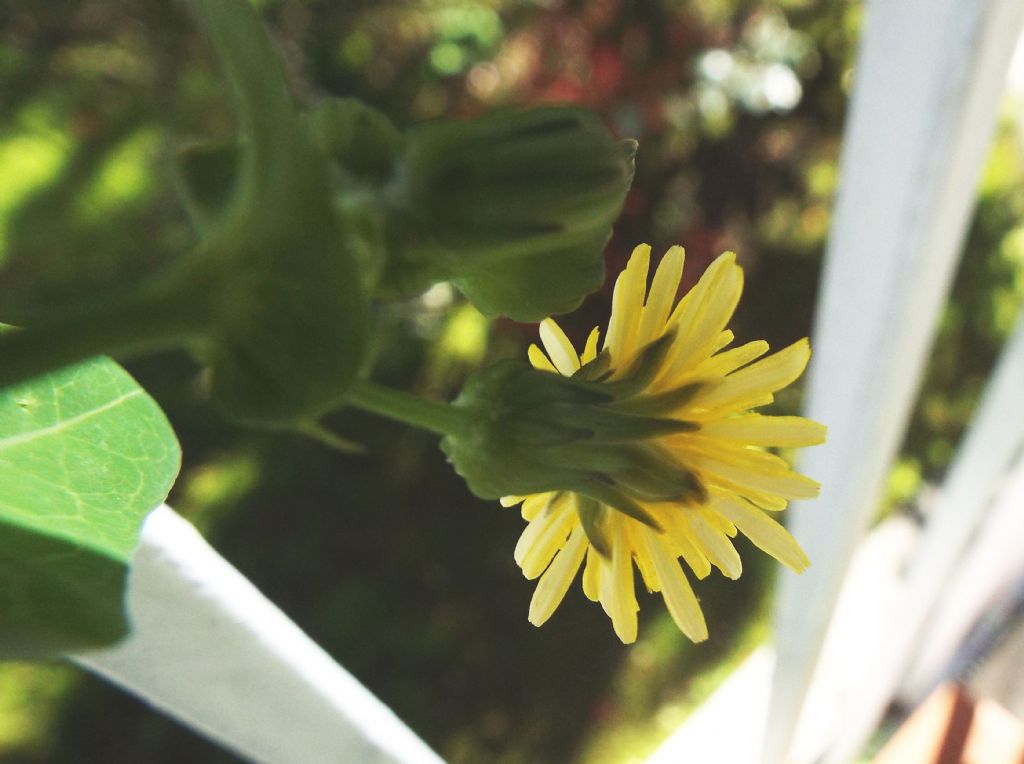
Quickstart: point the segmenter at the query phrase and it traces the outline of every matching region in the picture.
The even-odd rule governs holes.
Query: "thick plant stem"
[[[199,338],[207,321],[206,313],[189,299],[183,303],[161,284],[141,288],[127,295],[119,294],[101,302],[84,303],[64,310],[44,321],[19,329],[11,329],[0,334],[0,387],[6,387],[100,354],[124,355],[183,344]]]
[[[457,435],[465,432],[468,426],[465,413],[451,405],[432,401],[395,389],[379,386],[371,382],[363,380],[355,383],[346,396],[347,402],[351,405],[369,412],[422,429],[443,435]]]

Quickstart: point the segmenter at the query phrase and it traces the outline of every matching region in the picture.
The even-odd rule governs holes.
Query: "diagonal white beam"
[[[1004,481],[992,508],[962,557],[954,575],[948,582],[928,619],[928,638],[915,653],[897,694],[899,701],[911,707],[919,705],[942,680],[959,678],[949,673],[957,651],[977,622],[985,617],[986,612],[999,607],[1024,575],[1024,557],[1020,553],[1020,539],[1024,537],[1024,463],[1023,450],[1008,478]]]
[[[977,178],[988,144],[1024,5],[1017,0],[869,0],[857,63],[857,72],[841,160],[840,183],[818,305],[807,414],[829,425],[829,443],[809,452],[801,468],[823,484],[820,500],[793,508],[790,526],[812,559],[812,568],[801,577],[782,574],[776,621],[776,664],[765,743],[765,764],[782,761],[791,740],[851,554],[876,506],[887,470],[901,439],[973,205]]]
[[[825,760],[829,764],[844,764],[854,758],[870,736],[927,635],[922,627],[951,582],[951,576],[968,548],[1024,443],[1024,317],[1022,313],[1015,334],[1003,352],[953,464],[943,489],[927,520],[926,531],[892,607],[880,620],[888,626],[888,638],[880,641],[878,653],[867,656],[859,684],[855,689],[843,734]],[[990,565],[990,575],[999,575],[998,569]]]
[[[249,760],[271,764],[342,764],[442,764],[442,760],[384,705],[309,638],[240,573],[207,544],[193,526],[164,505],[147,517],[130,575],[128,602],[135,628],[130,636],[115,648],[72,657],[75,662],[137,696],[187,726]]]
[[[794,743],[792,755],[796,761],[817,761],[835,739],[846,722],[840,692],[851,685],[859,667],[851,666],[849,658],[870,631],[866,626],[877,613],[878,592],[893,589],[919,537],[918,526],[905,518],[897,517],[889,519],[872,530],[858,547],[838,601],[834,621],[837,627],[830,630]],[[765,644],[750,655],[644,764],[674,764],[678,762],[722,762],[728,764],[764,764],[761,744],[768,707],[771,678],[775,658],[773,649]],[[723,730],[733,730],[737,734],[723,734]]]

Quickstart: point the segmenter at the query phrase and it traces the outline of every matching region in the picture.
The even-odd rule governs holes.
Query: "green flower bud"
[[[614,140],[593,114],[573,107],[544,107],[528,110],[499,112],[470,120],[426,124],[409,130],[393,186],[389,190],[392,257],[385,279],[397,291],[421,287],[424,281],[451,279],[484,313],[508,315],[519,320],[533,320],[575,308],[586,294],[600,286],[604,276],[602,252],[632,179],[636,142]]]
[[[595,116],[578,108],[554,107],[503,111],[470,120],[429,122],[400,134],[385,115],[354,99],[333,99],[320,103],[304,119],[316,144],[334,163],[335,206],[356,240],[356,254],[372,290],[383,297],[416,294],[436,281],[451,280],[485,315],[505,315],[527,322],[574,309],[585,295],[599,287],[604,277],[603,250],[632,179],[636,142],[614,140]]]
[[[616,142],[593,114],[576,108],[548,107],[522,111],[499,112],[471,120],[427,124],[409,132],[402,170],[410,213],[420,220],[433,237],[456,258],[487,259],[492,262],[592,237],[597,232],[607,232],[631,183],[635,141]]]

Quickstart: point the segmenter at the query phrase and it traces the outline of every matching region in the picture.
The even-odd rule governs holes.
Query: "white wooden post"
[[[776,618],[776,663],[763,762],[782,762],[796,726],[849,560],[877,503],[887,471],[902,436],[973,205],[977,177],[988,146],[1005,75],[1024,11],[1020,0],[869,0],[857,63],[857,73],[841,161],[840,180],[817,315],[807,415],[830,425],[828,444],[809,451],[801,469],[823,483],[821,499],[793,508],[790,526],[812,560],[812,568],[801,577],[783,574]]]
[[[901,701],[913,707],[920,703],[944,678],[957,650],[973,626],[1024,578],[1024,558],[1019,551],[1024,532],[1024,452],[1004,483],[995,502],[944,589],[927,624],[927,639],[921,642],[913,657],[897,695]]]
[[[164,505],[147,517],[130,576],[128,600],[135,630],[124,642],[111,649],[75,656],[73,660],[248,760],[270,764],[442,764],[442,760],[371,693],[321,649],[202,538],[192,525]]]
[[[922,628],[950,581],[952,573],[972,539],[1024,442],[1024,313],[1014,336],[1004,351],[936,503],[929,514],[925,533],[902,586],[878,621],[885,630],[886,638],[877,642],[877,649],[864,660],[860,683],[855,687],[849,705],[851,709],[841,736],[825,761],[831,764],[845,764],[855,756],[870,736],[922,643],[928,636]]]

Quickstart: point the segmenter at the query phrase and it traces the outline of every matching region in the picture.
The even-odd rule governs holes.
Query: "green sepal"
[[[653,446],[636,448],[639,453],[633,466],[615,473],[613,477],[616,483],[629,493],[643,500],[658,502],[689,502],[706,496],[699,480],[695,474]]]
[[[572,380],[580,382],[600,382],[604,380],[612,374],[611,361],[611,355],[606,351],[602,351],[591,361],[582,365],[572,376]]]
[[[371,242],[376,276],[371,283],[378,297],[399,297],[418,293],[437,281],[450,280],[487,316],[506,315],[525,322],[573,310],[604,281],[603,250],[632,179],[636,142],[615,140],[591,113],[572,107],[545,107],[502,111],[472,119],[431,122],[399,133],[385,115],[354,99],[330,99],[315,106],[305,118],[316,145],[333,161],[336,203],[358,236]]]
[[[587,411],[587,426],[594,433],[594,437],[607,442],[653,438],[695,431],[697,427],[689,421],[642,416],[607,408],[593,407]],[[552,404],[546,410],[552,421],[565,424],[580,423],[579,406]]]
[[[466,432],[444,436],[441,445],[455,469],[466,481],[471,491],[482,498],[496,499],[508,495],[522,495],[562,489],[565,485],[567,476],[575,480],[587,478],[586,468],[560,462],[552,455],[565,444],[590,436],[585,425],[568,428],[546,424],[535,402],[551,398],[562,399],[571,391],[549,374],[550,380],[539,379],[539,373],[522,362],[509,360],[479,369],[470,376],[453,405],[467,414],[464,418],[468,425]]]
[[[658,445],[659,439],[695,429],[691,422],[640,416],[610,409],[609,393],[596,385],[537,370],[519,361],[504,361],[472,374],[453,406],[464,411],[465,432],[447,434],[441,444],[458,473],[464,477],[471,490],[485,499],[569,489],[584,493],[654,528],[658,524],[637,501],[689,501],[703,492],[696,478]]]
[[[572,486],[572,490],[584,496],[589,497],[621,513],[626,515],[659,532],[663,530],[662,526],[646,509],[625,493],[612,485],[606,484],[597,479],[590,479]]]
[[[641,348],[615,381],[600,383],[603,388],[611,392],[618,398],[629,398],[637,395],[648,389],[663,369],[665,361],[677,333],[673,331],[669,331]]]
[[[643,395],[614,401],[606,404],[606,408],[640,416],[656,416],[670,414],[677,411],[694,398],[696,394],[708,386],[706,382],[696,381],[659,393],[648,395]],[[691,431],[696,431],[701,428],[698,422],[688,422]]]
[[[577,498],[577,510],[580,521],[590,545],[601,555],[607,559],[611,558],[612,546],[606,530],[607,513],[608,509],[592,498],[580,494]]]

